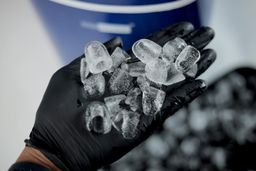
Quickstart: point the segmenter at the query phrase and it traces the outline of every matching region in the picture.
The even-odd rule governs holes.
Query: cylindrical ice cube
[[[179,55],[176,60],[175,65],[178,70],[184,73],[185,72],[187,72],[200,58],[200,53],[197,49],[192,46],[189,45],[185,47]]]
[[[95,101],[89,104],[85,112],[85,120],[87,129],[96,133],[105,134],[111,131],[111,123],[109,114],[104,103]]]
[[[141,61],[146,64],[158,58],[160,55],[162,51],[162,47],[154,42],[150,40],[146,39],[141,39],[139,40],[133,44],[132,49],[133,52],[136,57]]]
[[[95,41],[91,41],[86,45],[85,50],[86,61],[89,67],[90,72],[95,74],[100,73],[104,71],[108,70],[112,67],[113,63],[111,58],[106,48],[101,42]]]

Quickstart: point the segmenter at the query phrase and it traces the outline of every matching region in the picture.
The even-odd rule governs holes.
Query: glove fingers
[[[216,55],[217,56],[215,51],[211,49],[206,49],[202,51],[201,54],[201,59],[196,63],[198,64],[198,68],[197,73],[195,77],[197,78],[198,77],[202,74],[213,64],[216,59]]]
[[[202,27],[184,36],[183,39],[189,44],[200,50],[202,49],[209,44],[209,42],[213,39],[215,34],[213,30],[209,27]]]

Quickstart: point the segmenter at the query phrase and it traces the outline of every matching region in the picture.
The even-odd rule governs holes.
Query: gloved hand
[[[142,128],[138,135],[133,139],[124,139],[122,135],[118,131],[113,128],[109,133],[101,135],[97,135],[90,132],[86,129],[84,118],[84,112],[87,106],[82,96],[83,86],[80,80],[80,59],[85,56],[81,56],[66,66],[58,70],[52,77],[43,98],[36,115],[35,123],[32,131],[30,135],[30,139],[25,141],[26,145],[38,149],[58,167],[64,171],[90,171],[112,163],[120,158],[142,142],[153,133],[154,130],[163,123],[166,118],[172,115],[178,110],[201,94],[207,88],[202,80],[188,79],[182,82],[166,87],[166,99],[162,109],[161,113],[152,119],[144,115],[139,123]],[[192,45],[201,51],[201,58],[198,64],[198,71],[197,76],[204,72],[213,62],[217,56],[213,50],[201,50],[214,38],[214,33],[212,29],[205,27],[194,30],[193,26],[189,23],[178,23],[146,37],[161,45],[170,40],[176,37],[182,37],[187,43]],[[105,45],[110,53],[118,46],[122,46],[122,42],[120,38],[115,38],[105,43]],[[133,56],[130,50],[130,55]]]

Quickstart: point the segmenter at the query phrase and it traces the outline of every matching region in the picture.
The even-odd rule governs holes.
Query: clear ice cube
[[[82,58],[80,62],[80,73],[81,81],[84,85],[85,83],[85,81],[87,77],[89,74],[89,69],[86,61],[85,58]]]
[[[166,93],[163,91],[153,87],[148,87],[150,88],[146,88],[144,92],[143,90],[142,101],[142,106],[144,114],[147,115],[153,116],[158,112],[160,111],[162,106],[165,99],[165,97]]]
[[[121,101],[126,99],[126,96],[122,94],[118,95],[111,96],[104,98],[104,101],[108,110],[109,110],[111,118],[115,118],[119,111],[120,113],[121,109],[119,105]]]
[[[111,58],[106,48],[101,42],[95,41],[91,41],[86,45],[85,50],[86,61],[89,67],[90,72],[94,74],[100,73],[104,71],[108,70],[112,67],[113,63]]]
[[[189,45],[185,47],[179,55],[176,60],[175,64],[177,69],[182,72],[184,73],[188,71],[200,58],[200,52],[195,48]]]
[[[163,50],[162,57],[165,61],[169,63],[171,62],[175,62],[176,59],[183,49],[187,46],[186,42],[182,39],[178,37],[177,37],[174,39],[169,41],[163,46]]]
[[[198,66],[199,65],[195,64],[185,73],[184,73],[186,76],[194,78],[196,75],[198,70]]]
[[[132,89],[128,92],[127,97],[125,100],[125,103],[130,106],[130,109],[135,112],[136,111],[140,109],[141,107],[141,96],[140,98],[141,90],[139,88],[136,88]]]
[[[133,78],[129,75],[127,71],[117,68],[112,75],[109,81],[109,89],[112,94],[116,94],[127,93],[129,91],[133,84]]]
[[[94,97],[98,97],[103,95],[105,91],[105,79],[103,75],[101,74],[96,74],[91,76],[85,80],[84,81],[84,89],[86,93],[86,95],[88,95]]]
[[[169,85],[174,84],[181,81],[185,80],[185,77],[182,72],[178,71],[176,68],[174,63],[171,63],[168,67],[168,73],[167,78],[165,82],[163,84],[168,86]]]
[[[90,103],[87,107],[85,113],[85,118],[86,126],[89,131],[93,131],[93,132],[101,134],[105,134],[111,131],[111,123],[108,111],[105,106],[104,103],[95,101],[95,102]]]
[[[126,110],[122,110],[123,120],[123,122],[121,126],[122,134],[125,139],[131,139],[135,137],[138,133],[138,129],[137,127],[140,119],[140,115],[139,113]]]
[[[113,72],[115,68],[119,67],[122,63],[130,59],[131,57],[127,54],[128,53],[119,47],[117,47],[111,55],[111,56],[113,63],[112,68],[108,71]]]
[[[137,77],[141,75],[144,75],[145,73],[145,64],[141,62],[133,62],[135,63],[130,63],[128,66],[129,75],[131,75],[133,77]]]
[[[169,68],[167,64],[163,60],[159,59],[156,60],[150,64],[147,64],[145,68],[145,74],[148,79],[154,82],[162,84],[166,82],[168,71]]]
[[[135,56],[139,59],[144,63],[146,64],[152,61],[153,61],[159,57],[162,51],[162,47],[154,42],[150,40],[146,39],[141,39],[139,40],[133,44],[132,49],[133,52]]]

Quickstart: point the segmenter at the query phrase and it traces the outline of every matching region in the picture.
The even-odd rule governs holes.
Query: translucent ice
[[[151,63],[149,62],[153,61],[159,57],[162,51],[162,47],[154,42],[150,40],[146,39],[141,39],[139,40],[133,44],[132,49],[133,52],[135,56],[139,59],[144,63]]]
[[[111,67],[110,72],[113,72],[115,68],[119,67],[121,64],[131,58],[126,52],[119,47],[117,47],[111,55],[111,57],[113,62],[112,69]]]
[[[141,90],[139,88],[135,88],[133,89],[132,89],[128,92],[127,97],[125,100],[125,103],[129,105],[131,110],[134,111],[140,110],[139,109],[141,106],[141,97],[139,95],[141,94]]]
[[[150,64],[147,64],[145,68],[145,74],[148,79],[154,82],[162,84],[166,82],[168,72],[168,68],[169,68],[167,64],[163,60],[159,59],[156,60]]]
[[[123,120],[122,127],[121,125],[122,134],[125,139],[130,139],[134,138],[137,134],[138,133],[137,130],[138,130],[137,128],[139,121],[140,115],[139,113],[126,110],[122,110]]]
[[[126,96],[122,94],[121,95],[117,95],[111,96],[104,98],[104,101],[106,105],[108,110],[109,110],[110,114],[111,117],[115,117],[117,114],[117,113],[121,111],[121,109],[119,105],[119,104],[122,100],[126,99]]]
[[[116,94],[127,93],[129,91],[133,84],[132,80],[134,79],[129,75],[127,71],[117,68],[113,74],[112,75],[109,81],[109,87],[110,91],[112,94]]]
[[[141,90],[141,91],[145,91],[146,88],[150,86],[150,82],[148,81],[147,80],[145,76],[138,76],[137,79],[137,83]]]
[[[182,51],[177,58],[175,63],[176,67],[179,71],[186,72],[200,59],[200,52],[195,48],[189,45],[185,47]]]
[[[165,97],[166,93],[164,91],[157,89],[153,87],[149,87],[144,90],[146,91],[143,91],[142,100],[142,105],[143,111],[145,115],[154,115],[158,112],[159,112],[163,104]]]
[[[141,62],[133,62],[135,63],[130,63],[128,66],[129,75],[131,75],[133,77],[137,77],[141,75],[145,74],[145,64]]]
[[[183,49],[187,46],[186,42],[182,39],[178,37],[177,37],[174,39],[169,41],[163,46],[163,50],[162,57],[165,61],[170,63],[171,62],[175,62],[176,59]]]
[[[170,65],[168,67],[168,72],[166,81],[162,84],[167,85],[169,85],[174,84],[178,82],[182,81],[186,78],[185,77],[182,72],[177,70],[174,64],[175,63],[170,63]]]
[[[104,71],[109,70],[112,66],[113,63],[111,58],[106,48],[101,42],[95,41],[91,41],[86,45],[85,50],[86,61],[89,67],[90,72],[94,74],[100,73]]]
[[[196,75],[198,70],[198,66],[199,65],[195,64],[185,73],[184,73],[186,76],[194,78]]]
[[[81,81],[84,85],[85,83],[85,81],[89,73],[89,69],[86,61],[85,58],[82,58],[80,62],[80,73]]]
[[[84,89],[87,94],[87,95],[91,96],[98,97],[104,94],[105,90],[105,80],[104,76],[101,75],[103,74],[96,74],[91,76],[85,80],[84,81]]]
[[[85,114],[85,118],[86,126],[89,131],[91,131],[102,134],[106,134],[106,133],[110,132],[111,128],[111,123],[110,119],[109,114],[105,106],[102,102],[95,102],[97,101],[90,103],[87,108]]]

